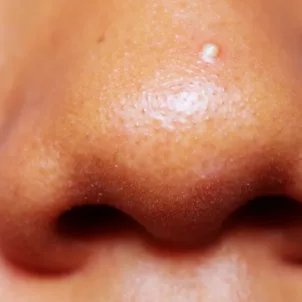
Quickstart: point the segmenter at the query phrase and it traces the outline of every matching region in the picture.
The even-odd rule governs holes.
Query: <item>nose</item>
[[[229,24],[226,32],[225,27],[220,23],[211,31],[201,27],[196,14],[196,27],[190,27],[183,21],[173,30],[173,37],[157,28],[151,31],[142,26],[131,27],[131,37],[140,37],[138,41],[126,40],[127,27],[108,29],[101,45],[92,43],[90,23],[76,37],[83,42],[75,44],[73,39],[57,48],[44,45],[47,58],[37,57],[30,66],[25,68],[21,84],[8,94],[9,101],[15,105],[2,129],[0,167],[0,230],[2,246],[8,256],[27,265],[50,269],[69,269],[81,264],[92,252],[90,246],[78,240],[68,240],[56,230],[59,217],[74,207],[89,205],[109,206],[122,211],[142,225],[151,235],[160,240],[181,244],[193,244],[210,240],[220,231],[223,224],[239,207],[259,196],[281,194],[300,199],[300,151],[302,146],[300,102],[302,91],[297,79],[296,63],[299,58],[293,45],[287,54],[279,46],[288,38],[266,26],[265,21],[258,25],[237,27],[242,18],[248,24],[247,16],[216,5],[223,18],[231,14],[234,21]],[[156,22],[156,16],[143,12],[150,25]],[[207,23],[213,22],[213,14],[203,13]],[[63,32],[59,23],[57,31]]]

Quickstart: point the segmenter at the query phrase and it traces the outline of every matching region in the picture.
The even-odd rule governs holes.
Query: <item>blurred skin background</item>
[[[220,1],[208,0],[0,0],[0,301],[24,302],[71,301],[141,302],[166,301],[237,302],[302,301],[302,232],[300,203],[302,199],[302,2],[298,0],[224,0]],[[206,44],[216,45],[218,51],[212,63],[205,60],[202,52]]]

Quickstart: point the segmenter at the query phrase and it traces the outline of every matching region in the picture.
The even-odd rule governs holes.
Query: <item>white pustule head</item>
[[[210,43],[205,43],[202,48],[201,55],[202,60],[207,63],[213,63],[218,57],[220,53],[220,49],[219,48],[216,44]]]

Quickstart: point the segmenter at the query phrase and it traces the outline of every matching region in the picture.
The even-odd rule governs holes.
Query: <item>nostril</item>
[[[117,242],[117,240],[125,239],[127,240],[140,229],[138,224],[132,218],[121,211],[111,206],[95,204],[87,204],[79,206],[75,206],[63,212],[52,221],[39,227],[36,224],[32,229],[26,230],[30,237],[25,237],[22,231],[17,240],[10,241],[8,247],[5,251],[5,255],[9,262],[27,272],[50,274],[63,274],[72,272],[84,266],[95,253],[99,251],[100,242],[105,244]]]
[[[68,210],[59,216],[56,222],[55,228],[57,233],[61,236],[77,239],[90,239],[96,237],[104,236],[115,232],[119,232],[127,225],[134,222],[129,217],[121,211],[113,207],[105,205],[99,205],[87,204],[89,205],[76,206]]]
[[[227,235],[237,239],[240,238],[241,242],[253,241],[254,243],[261,242],[268,248],[268,252],[275,257],[284,262],[296,265],[297,263],[301,268],[302,258],[302,244],[301,240],[302,234],[302,206],[301,202],[284,196],[263,197],[255,199],[251,201],[237,211],[226,221],[224,231],[221,236]]]
[[[284,196],[265,196],[254,199],[247,203],[242,207],[235,212],[226,223],[230,225],[239,225],[237,224],[248,226],[254,228],[276,228],[280,229],[289,225],[296,219],[299,214],[301,218],[302,207],[300,203],[292,199],[288,198]]]

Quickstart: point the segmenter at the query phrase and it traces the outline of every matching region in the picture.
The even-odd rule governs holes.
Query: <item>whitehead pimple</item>
[[[201,57],[203,61],[207,63],[211,63],[215,62],[215,61],[218,57],[220,53],[220,51],[219,47],[215,44],[209,43],[207,43],[203,45],[201,53]]]

